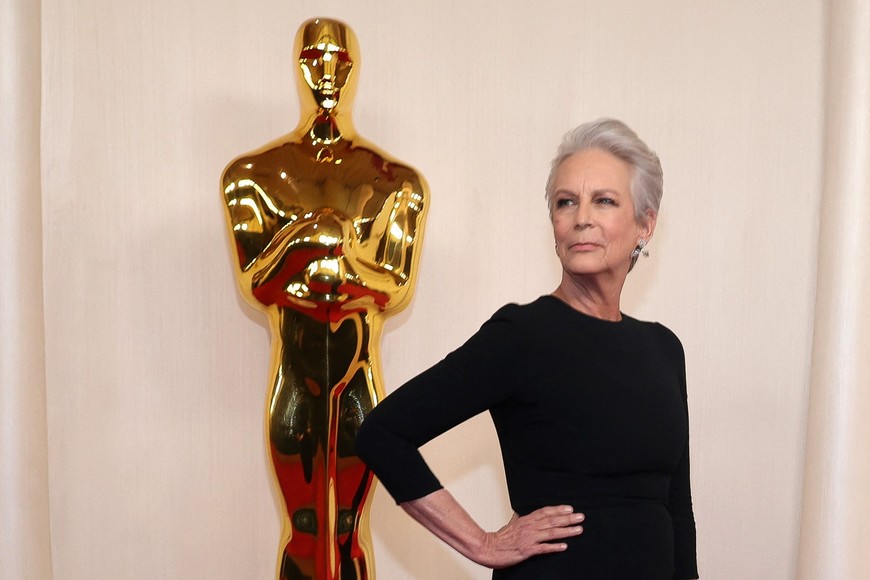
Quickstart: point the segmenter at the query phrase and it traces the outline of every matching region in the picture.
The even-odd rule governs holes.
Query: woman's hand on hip
[[[470,516],[447,490],[440,489],[421,498],[401,503],[403,509],[430,531],[466,557],[481,565],[493,568],[505,568],[536,555],[564,551],[568,546],[559,540],[581,534],[584,530],[580,524],[584,519],[584,514],[574,512],[571,506],[551,506],[542,508],[521,517],[515,514],[507,524],[496,532],[485,532]]]
[[[547,506],[521,517],[515,514],[505,526],[494,532],[486,532],[479,557],[474,559],[480,564],[493,568],[502,568],[510,566],[536,555],[563,551],[568,548],[566,543],[557,541],[570,537],[580,535],[583,531],[581,524],[585,517],[583,513],[574,513],[572,506]]]

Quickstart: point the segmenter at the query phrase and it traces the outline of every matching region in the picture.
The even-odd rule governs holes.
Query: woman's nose
[[[580,229],[584,228],[590,225],[590,213],[589,209],[588,204],[580,202],[577,206],[575,214],[575,223],[574,227]]]

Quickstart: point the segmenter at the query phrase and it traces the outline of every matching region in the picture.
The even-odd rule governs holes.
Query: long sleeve
[[[674,542],[675,580],[685,580],[698,578],[696,547],[696,532],[691,493],[688,431],[685,445],[681,459],[671,478],[668,507],[672,519],[674,531]],[[688,424],[687,390],[684,354],[679,341],[675,338],[679,350],[680,378],[680,386],[685,406],[686,420]]]
[[[418,448],[430,440],[466,420],[504,401],[510,396],[517,374],[514,370],[519,337],[513,323],[501,314],[516,306],[507,306],[502,309],[462,346],[436,365],[416,377],[388,396],[368,414],[358,434],[356,445],[357,453],[374,472],[397,503],[419,498],[441,488],[441,484],[425,462]]]

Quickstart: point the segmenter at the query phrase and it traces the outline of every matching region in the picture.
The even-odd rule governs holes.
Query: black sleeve
[[[668,508],[671,515],[674,530],[675,570],[674,580],[686,580],[699,578],[697,566],[696,543],[696,529],[693,511],[690,480],[689,443],[687,430],[686,442],[681,459],[671,479]],[[685,358],[682,346],[676,336],[671,334],[676,344],[675,349],[676,359],[680,369],[680,387],[685,409],[687,425],[688,421],[687,393],[685,363]]]
[[[356,452],[378,477],[397,503],[418,499],[442,487],[418,451],[419,447],[445,431],[510,397],[516,378],[519,333],[514,322],[509,318],[510,305],[502,309],[462,346],[437,364],[408,382],[387,397],[368,414],[357,436]]]

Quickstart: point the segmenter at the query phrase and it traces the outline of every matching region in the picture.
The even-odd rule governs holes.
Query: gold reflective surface
[[[301,122],[293,132],[229,163],[222,180],[227,222],[237,259],[237,277],[246,300],[268,316],[272,334],[271,383],[266,422],[269,453],[285,508],[278,580],[375,578],[368,521],[373,476],[354,452],[355,437],[362,420],[383,395],[378,349],[383,318],[400,310],[410,300],[422,239],[428,192],[424,179],[417,172],[356,135],[349,113],[359,70],[359,53],[355,36],[348,26],[336,20],[316,19],[304,23],[297,34],[294,53],[298,58],[297,77],[301,106]]]

